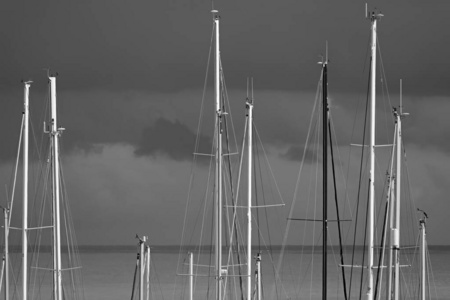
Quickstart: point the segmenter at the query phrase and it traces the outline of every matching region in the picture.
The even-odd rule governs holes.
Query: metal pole
[[[252,214],[251,210],[252,202],[252,163],[252,122],[253,98],[247,99],[246,103],[248,118],[248,174],[247,190],[248,194],[247,221],[247,299],[250,300],[251,299],[252,283],[252,254]]]
[[[322,81],[322,94],[323,100],[322,104],[323,114],[322,113],[323,123],[323,218],[322,223],[323,227],[322,238],[323,236],[322,247],[323,251],[322,260],[322,299],[325,300],[327,299],[327,232],[328,228],[327,219],[327,162],[328,155],[327,146],[328,131],[327,133],[328,123],[328,113],[327,90],[327,63],[326,58],[323,64]]]
[[[144,275],[145,269],[144,265],[145,253],[145,243],[148,237],[144,236],[140,240],[140,252],[139,269],[140,273],[139,288],[140,292],[139,294],[139,298],[140,300],[144,300]]]
[[[31,81],[27,82],[24,82],[24,137],[23,160],[23,208],[22,231],[22,288],[23,300],[27,300],[27,281],[28,273],[27,275],[28,259],[28,242],[27,238],[28,222],[28,164],[29,138],[28,134],[29,128],[29,90]]]
[[[222,110],[220,98],[221,98],[220,83],[220,65],[219,30],[219,20],[218,11],[214,10],[212,12],[214,16],[215,30],[215,90],[216,126],[217,136],[216,145],[215,164],[216,168],[215,173],[215,185],[216,189],[215,196],[215,231],[216,229],[215,238],[215,261],[216,283],[216,300],[222,299],[222,222],[222,125]]]
[[[189,284],[190,288],[189,293],[189,300],[193,300],[193,292],[194,280],[193,263],[193,254],[191,251],[189,254]]]
[[[400,191],[401,185],[401,126],[401,117],[400,113],[396,113],[397,125],[397,141],[396,150],[397,154],[396,161],[396,203],[396,209],[394,239],[394,259],[395,267],[394,290],[394,299],[397,300],[399,299],[399,294],[400,260],[400,205],[401,195]]]
[[[394,219],[395,205],[394,207],[395,199],[395,195],[393,191],[393,186],[392,184],[393,178],[391,175],[391,182],[390,180],[389,190],[390,196],[389,203],[390,233],[389,261],[388,268],[388,280],[386,292],[387,294],[386,300],[391,300],[392,298],[392,288],[393,268],[393,264],[394,240],[395,232],[394,223]]]
[[[426,236],[425,221],[425,217],[422,217],[424,218],[420,220],[421,232],[421,240],[422,238],[421,245],[421,274],[422,272],[421,281],[421,300],[425,300],[426,298]]]
[[[150,294],[150,248],[151,247],[147,246],[146,259],[146,300],[149,300]]]
[[[256,257],[257,267],[257,292],[258,292],[257,296],[257,300],[261,300],[262,298],[262,292],[261,275],[261,259],[262,261],[261,253],[258,253]]]
[[[369,147],[370,151],[370,158],[369,201],[369,214],[368,253],[368,268],[367,266],[368,276],[367,300],[373,300],[373,280],[374,244],[374,203],[375,193],[374,189],[375,177],[375,138],[376,94],[376,52],[377,30],[377,23],[378,15],[372,12],[371,19],[372,24],[371,57],[371,114],[370,121],[371,119],[370,134],[370,143]]]
[[[4,252],[4,260],[5,280],[5,300],[9,300],[9,215],[8,217],[9,212],[8,208],[4,208],[4,230],[5,241],[4,242],[5,247]]]
[[[57,124],[56,90],[56,77],[50,75],[49,79],[50,83],[51,113],[51,132],[50,132],[52,140],[52,167],[53,182],[54,228],[55,263],[56,263],[54,270],[56,274],[56,299],[62,300],[62,279],[61,256],[61,244],[60,221],[60,191],[59,185],[60,181],[59,176],[59,140],[60,130]]]

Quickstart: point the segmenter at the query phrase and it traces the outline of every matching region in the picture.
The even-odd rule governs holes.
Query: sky
[[[0,150],[0,179],[8,189],[15,158],[23,104],[23,80],[33,79],[30,102],[34,131],[40,136],[41,120],[47,97],[46,67],[58,73],[57,86],[60,125],[66,128],[62,140],[62,160],[78,244],[135,244],[135,234],[148,235],[155,245],[178,244],[180,240],[198,122],[212,29],[211,1],[202,0],[108,1],[18,1],[4,2],[0,11],[0,37],[2,41],[0,61],[0,128],[3,141]],[[365,18],[365,6],[363,1],[336,1],[253,0],[249,1],[213,1],[214,8],[220,10],[221,56],[236,131],[242,131],[247,77],[254,77],[255,118],[261,138],[269,151],[269,158],[286,203],[291,203],[320,71],[318,63],[328,41],[330,102],[340,148],[344,151],[352,141],[353,120],[361,99],[365,99],[367,80],[367,61],[370,24]],[[450,5],[449,1],[369,1],[369,9],[377,8],[385,15],[378,24],[378,39],[389,95],[380,89],[380,112],[390,112],[390,105],[398,106],[399,80],[403,80],[403,108],[411,115],[402,123],[412,198],[429,216],[428,235],[430,244],[450,244],[450,238],[447,234],[450,186],[447,174],[450,169],[450,120],[448,55],[450,46],[448,31]],[[200,137],[201,146],[212,142],[212,132],[210,128]],[[392,134],[381,129],[380,143],[388,142]],[[206,101],[212,103],[212,82],[209,78]]]

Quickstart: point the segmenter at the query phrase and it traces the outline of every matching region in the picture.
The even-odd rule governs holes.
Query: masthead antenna
[[[400,111],[400,115],[402,115],[402,110],[403,106],[402,105],[402,79],[400,79],[400,108],[399,106]]]
[[[253,77],[251,77],[251,98],[252,104],[254,100],[253,91]]]
[[[247,77],[247,101],[249,97],[249,77]]]
[[[366,2],[365,5],[365,17],[367,20],[368,16],[368,8],[366,7],[368,7]]]

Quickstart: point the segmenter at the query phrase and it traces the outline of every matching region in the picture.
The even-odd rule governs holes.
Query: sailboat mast
[[[374,260],[374,203],[375,193],[374,189],[375,179],[375,140],[376,94],[376,58],[377,26],[377,20],[383,15],[372,12],[370,19],[372,24],[371,29],[372,33],[371,46],[371,82],[370,86],[371,94],[371,112],[370,141],[369,145],[370,153],[369,200],[369,207],[368,220],[369,224],[368,241],[368,265],[367,269],[368,273],[368,280],[367,299],[372,300],[373,298],[374,276],[373,272]]]
[[[144,261],[145,263],[145,243],[147,240],[147,236],[143,236],[141,239],[139,236],[140,250],[139,269],[140,274],[139,285],[139,300],[144,300],[144,282],[145,266]]]
[[[402,138],[402,134],[401,117],[402,119],[401,106],[400,108],[400,112],[395,112],[397,127],[396,138],[397,142],[396,149],[396,177],[395,181],[396,185],[396,193],[395,202],[396,204],[395,229],[394,241],[395,239],[394,248],[394,261],[395,267],[394,290],[394,300],[399,300],[400,266],[400,215],[401,185],[401,154]]]
[[[328,228],[327,211],[328,213],[327,204],[327,160],[328,156],[327,145],[328,131],[327,133],[328,125],[328,112],[327,89],[327,57],[321,66],[323,66],[322,75],[322,92],[323,102],[322,106],[323,114],[323,176],[323,216],[322,220],[323,226],[323,231],[322,235],[323,239],[322,272],[322,299],[325,300],[327,299],[327,234]]]
[[[189,300],[193,300],[193,294],[194,280],[194,276],[193,259],[193,252],[190,252],[188,253],[189,257],[189,294]]]
[[[60,181],[59,172],[59,142],[60,130],[57,125],[56,89],[56,77],[52,76],[49,76],[50,86],[51,110],[51,129],[50,133],[52,142],[52,159],[53,199],[54,237],[54,264],[55,262],[54,270],[55,274],[54,279],[55,299],[62,300],[62,296],[61,251],[60,215],[60,189],[59,185]]]
[[[215,260],[216,282],[216,300],[221,300],[222,298],[222,240],[222,123],[222,110],[220,98],[221,98],[220,87],[220,65],[219,30],[219,20],[218,11],[214,10],[212,11],[215,25],[215,84],[216,124],[216,134],[215,172],[215,219]]]
[[[425,300],[426,298],[426,229],[425,225],[426,219],[425,212],[423,217],[420,221],[421,239],[421,296],[420,300]]]
[[[150,260],[151,251],[150,246],[147,246],[146,249],[146,300],[149,300],[150,298]]]
[[[27,289],[28,291],[27,283],[28,273],[27,275],[28,261],[28,241],[27,237],[28,225],[28,168],[29,136],[28,132],[29,130],[29,90],[31,85],[31,81],[27,81],[29,82],[24,82],[24,124],[23,131],[24,129],[23,152],[23,203],[22,236],[22,288],[23,300],[27,300]]]
[[[252,261],[252,216],[251,210],[252,202],[252,163],[252,127],[253,121],[252,117],[253,105],[253,80],[252,83],[252,97],[246,101],[247,112],[248,118],[248,164],[248,197],[247,220],[247,299],[250,300],[251,296],[252,285],[251,283],[252,275],[251,271]]]
[[[9,300],[9,215],[10,211],[8,207],[4,207],[6,208],[3,208],[4,214],[4,264],[5,282],[4,280],[5,286],[5,300]]]

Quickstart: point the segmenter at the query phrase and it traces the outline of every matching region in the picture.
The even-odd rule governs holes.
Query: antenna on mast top
[[[249,77],[247,77],[247,101],[249,97]]]
[[[403,106],[402,105],[402,79],[400,79],[400,108],[399,106],[400,111],[400,115],[402,115],[402,110]]]
[[[367,3],[365,5],[365,18],[367,19],[368,18],[368,14]]]
[[[252,104],[254,100],[253,91],[253,77],[251,77],[251,98]]]

